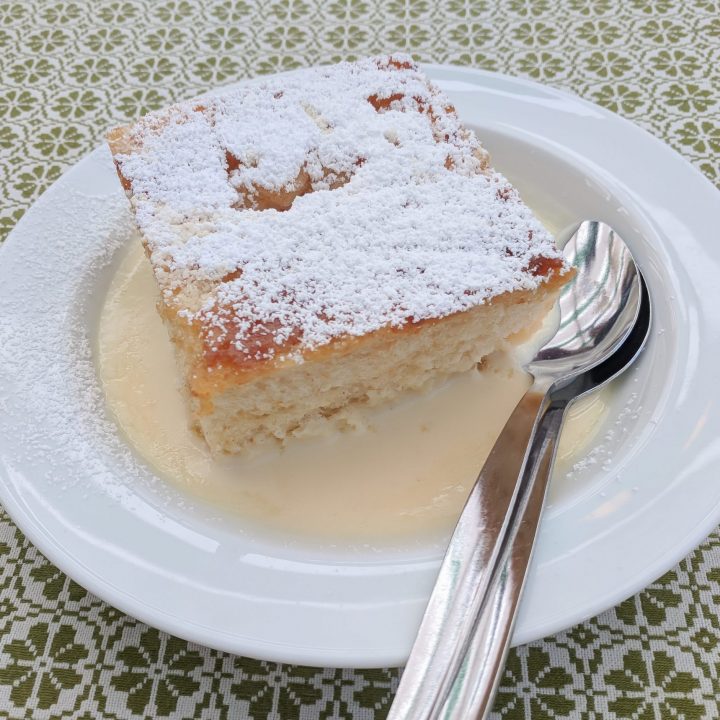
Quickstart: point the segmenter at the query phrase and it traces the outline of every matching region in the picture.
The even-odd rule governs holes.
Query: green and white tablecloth
[[[31,203],[67,168],[100,143],[106,129],[147,111],[241,77],[400,49],[413,53],[419,60],[463,64],[528,77],[574,92],[628,117],[674,146],[714,182],[720,184],[720,0],[346,0],[113,0],[74,2],[0,2],[0,239],[4,238]],[[398,677],[398,670],[353,671],[289,666],[236,657],[178,640],[122,614],[89,594],[49,564],[2,513],[0,525],[0,718],[178,718],[371,719],[385,717]],[[511,653],[496,704],[497,718],[720,718],[720,536],[716,532],[691,556],[643,592],[589,622]]]

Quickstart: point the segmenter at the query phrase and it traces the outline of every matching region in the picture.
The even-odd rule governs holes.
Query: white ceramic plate
[[[132,225],[107,149],[100,148],[71,169],[23,217],[0,253],[0,499],[24,533],[48,558],[85,587],[117,607],[157,627],[209,646],[261,658],[318,665],[373,666],[401,664],[406,658],[439,562],[439,548],[322,550],[249,534],[230,519],[223,519],[183,497],[159,478],[125,443],[105,409],[92,358],[92,341],[100,303]],[[715,481],[719,452],[720,324],[720,195],[702,176],[674,152],[632,124],[575,97],[522,80],[458,68],[429,67],[430,75],[448,92],[463,119],[478,127],[498,167],[519,186],[527,201],[556,229],[588,217],[612,223],[631,246],[649,283],[656,313],[651,341],[640,363],[615,387],[609,417],[586,468],[554,482],[514,640],[521,644],[574,624],[624,599],[663,573],[704,538],[720,520],[720,484]]]

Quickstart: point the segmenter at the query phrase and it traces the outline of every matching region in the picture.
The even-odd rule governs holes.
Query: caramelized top
[[[131,198],[167,309],[192,324],[201,340],[207,367],[254,365],[271,360],[302,359],[303,354],[338,339],[442,317],[481,304],[504,292],[533,289],[564,267],[551,238],[504,177],[489,168],[488,157],[473,133],[462,126],[447,98],[424,77],[408,57],[396,56],[292,72],[148,115],[133,126],[112,131],[109,138],[120,177]]]

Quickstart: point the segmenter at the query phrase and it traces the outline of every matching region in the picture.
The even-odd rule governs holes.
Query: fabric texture
[[[396,50],[411,52],[418,60],[463,64],[530,78],[574,92],[630,119],[669,143],[718,185],[720,175],[720,0],[645,0],[297,0],[103,0],[99,2],[0,1],[0,240],[4,238],[35,199],[65,170],[100,143],[106,129],[171,102],[242,77]],[[127,617],[82,589],[45,560],[2,513],[0,523],[0,718],[241,718],[295,720],[378,720],[386,715],[400,672],[396,669],[366,671],[306,668],[240,658],[182,641]],[[720,535],[716,532],[682,563],[638,595],[582,625],[511,652],[495,706],[495,718],[633,718],[637,720],[720,717]]]

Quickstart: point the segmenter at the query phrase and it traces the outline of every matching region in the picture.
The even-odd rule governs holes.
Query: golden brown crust
[[[132,185],[130,180],[124,176],[119,162],[116,156],[130,154],[137,152],[140,147],[131,140],[131,126],[126,125],[114,128],[106,134],[106,139],[110,148],[114,161],[115,168],[123,188],[127,193],[131,192]]]

